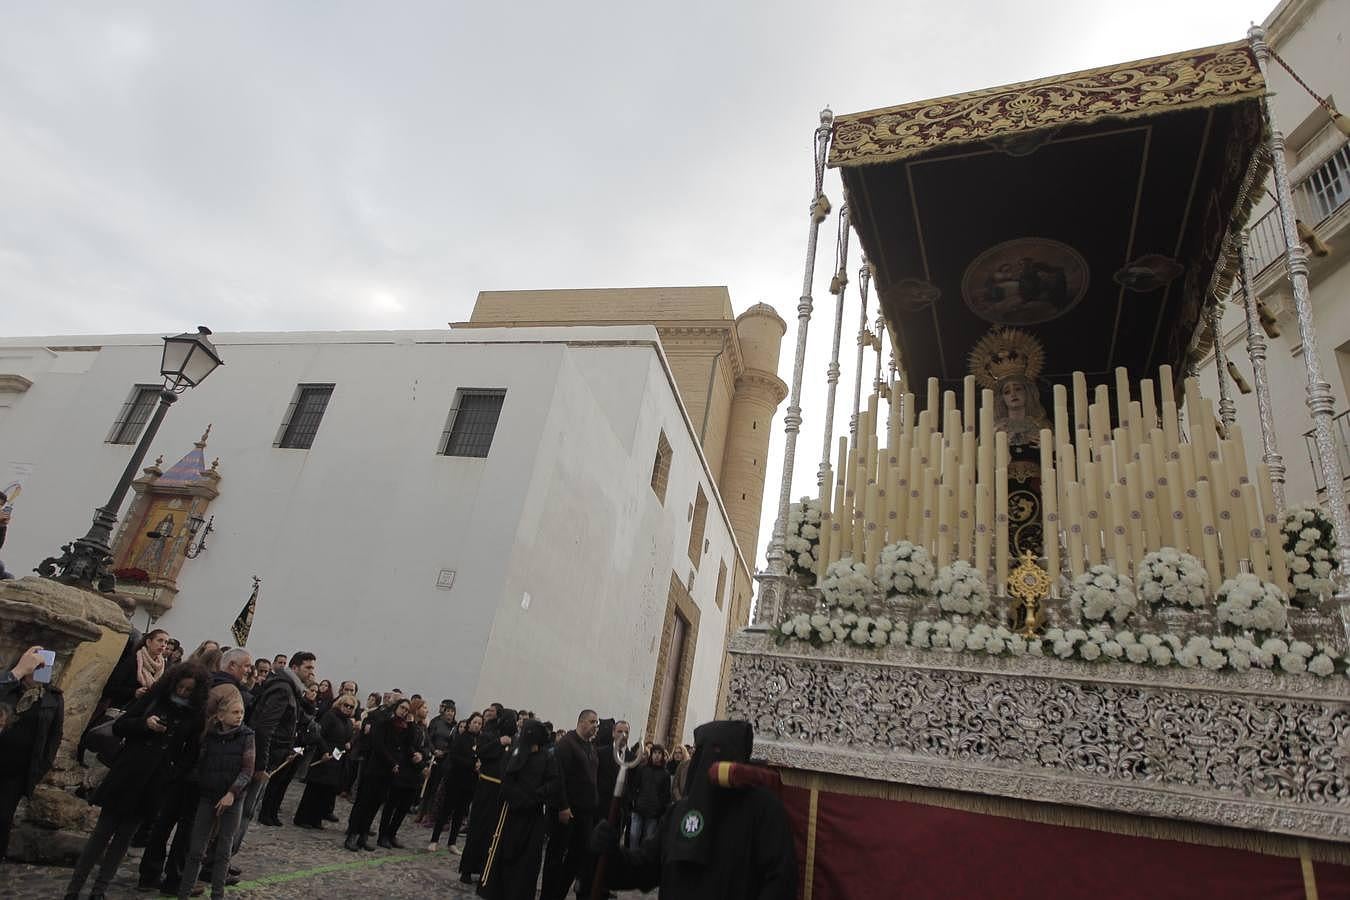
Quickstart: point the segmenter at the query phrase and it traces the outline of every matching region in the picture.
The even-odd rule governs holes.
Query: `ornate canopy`
[[[855,227],[871,262],[883,310],[912,386],[933,375],[950,384],[965,375],[968,350],[990,329],[1009,325],[1029,331],[1046,347],[1045,379],[1058,382],[1076,368],[1101,381],[1118,365],[1140,378],[1166,362],[1180,368],[1193,347],[1204,298],[1225,293],[1235,271],[1224,242],[1244,223],[1265,169],[1259,149],[1265,126],[1260,104],[1265,84],[1249,46],[1242,42],[879,110],[836,117],[829,163],[841,171]]]

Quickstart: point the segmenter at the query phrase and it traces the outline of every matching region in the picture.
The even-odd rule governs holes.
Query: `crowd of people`
[[[712,747],[629,745],[629,724],[582,709],[573,729],[557,729],[534,714],[495,703],[461,717],[453,700],[443,699],[434,713],[421,695],[392,690],[362,696],[357,682],[318,679],[316,654],[306,651],[254,659],[249,651],[205,641],[189,654],[161,628],[131,640],[109,678],[77,751],[82,764],[93,765],[92,755],[109,770],[88,799],[100,809],[97,824],[72,873],[64,896],[77,900],[92,875],[92,898],[102,898],[131,845],[142,846],[138,887],[183,899],[209,890],[215,899],[242,874],[234,864],[251,827],[285,827],[280,808],[293,782],[304,783],[290,826],[321,830],[339,822],[338,799],[350,800],[341,846],[354,853],[405,849],[410,826],[429,830],[415,844],[457,858],[456,875],[485,897],[561,899],[573,891],[589,898],[598,858],[612,859],[606,886],[657,886],[672,832],[670,814],[708,782],[695,760],[746,762],[749,757],[749,726],[743,739]],[[33,677],[43,663],[39,648],[32,648],[0,680],[0,851],[3,855],[14,808],[51,766],[62,729],[61,693]],[[779,830],[760,828],[744,840],[773,843],[776,853],[759,853],[766,886],[787,880],[786,893],[756,893],[762,897],[795,896],[792,844],[784,819]],[[705,802],[696,817],[720,804]]]

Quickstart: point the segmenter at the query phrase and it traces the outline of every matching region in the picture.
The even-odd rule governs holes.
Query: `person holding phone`
[[[202,667],[184,663],[170,669],[112,725],[112,732],[125,742],[113,766],[92,796],[92,804],[102,807],[96,825],[77,862],[64,896],[75,899],[94,868],[99,865],[92,893],[95,897],[105,895],[139,824],[156,811],[172,771],[196,761],[205,723],[205,710],[209,680]]]
[[[35,786],[52,767],[61,740],[64,717],[63,693],[50,684],[55,658],[54,651],[35,646],[29,648],[10,669],[0,674],[0,703],[13,710],[8,723],[0,735],[0,862],[5,858],[16,808],[21,797],[31,797]]]

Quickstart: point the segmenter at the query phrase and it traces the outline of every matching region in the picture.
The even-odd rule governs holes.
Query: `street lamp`
[[[93,523],[85,536],[63,546],[61,556],[45,559],[36,569],[39,575],[90,590],[109,592],[115,589],[115,578],[108,568],[112,558],[111,541],[118,514],[126,494],[169,408],[177,399],[177,395],[199,384],[223,362],[209,339],[210,330],[199,326],[197,333],[187,333],[165,338],[160,371],[163,379],[158,405],[109,500],[95,512]]]

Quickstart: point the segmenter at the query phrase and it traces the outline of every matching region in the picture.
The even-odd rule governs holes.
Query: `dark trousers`
[[[543,869],[543,876],[540,900],[563,900],[574,882],[580,877],[583,894],[588,892],[593,864],[593,859],[588,849],[588,840],[594,825],[594,816],[590,813],[575,815],[570,823],[564,824],[557,819],[557,814],[550,810],[549,815],[551,821]]]
[[[449,769],[449,762],[445,758],[432,765],[430,773],[422,799],[418,806],[419,816],[425,816],[431,813],[435,804],[435,799]]]
[[[89,876],[97,864],[98,871],[91,894],[96,896],[105,894],[120,864],[125,856],[132,837],[141,821],[138,817],[124,818],[108,812],[105,808],[100,814],[93,832],[88,839],[77,862],[65,893],[69,895],[78,895]]]
[[[436,806],[437,810],[431,838],[431,843],[438,843],[447,823],[451,827],[447,846],[454,846],[469,812],[469,807],[473,797],[474,782],[465,783],[456,772],[455,778],[445,783],[441,800]]]
[[[386,801],[392,785],[392,775],[383,773],[377,774],[367,771],[362,774],[357,792],[357,796],[349,817],[347,833],[364,839],[372,824],[379,809]]]
[[[412,806],[416,803],[420,786],[403,786],[395,785],[390,788],[381,816],[379,838],[394,838]]]
[[[322,827],[324,817],[332,809],[336,799],[337,785],[320,784],[311,779],[306,785],[294,817],[294,824],[311,827]]]
[[[466,840],[461,857],[459,870],[460,874],[482,874],[489,846],[498,823],[500,808],[500,783],[497,779],[490,780],[480,775],[474,793]]]
[[[169,787],[160,808],[151,825],[151,829],[139,867],[139,878],[142,883],[163,883],[171,887],[178,886],[184,865],[188,841],[197,806],[198,792],[196,783],[175,783]],[[170,833],[174,837],[170,846]]]
[[[0,860],[4,859],[6,855],[14,818],[18,804],[24,795],[26,783],[26,774],[8,774],[0,775]]]
[[[178,897],[188,898],[200,874],[203,853],[209,838],[214,836],[208,855],[211,862],[212,899],[219,900],[224,897],[224,890],[234,833],[242,819],[243,807],[241,801],[237,801],[218,817],[215,812],[216,801],[203,797],[194,808],[193,825],[188,829],[192,835],[191,845],[187,853],[188,863],[183,873],[184,877],[178,888]]]
[[[269,821],[277,819],[282,801],[296,771],[297,762],[292,762],[271,778],[265,788],[260,809],[258,814],[260,821]]]

